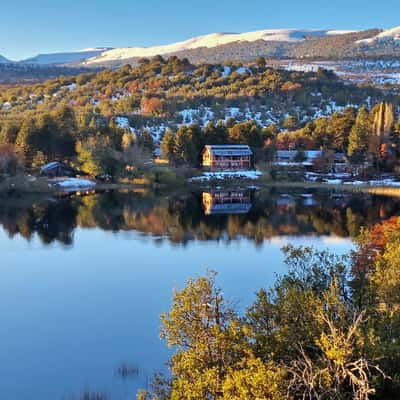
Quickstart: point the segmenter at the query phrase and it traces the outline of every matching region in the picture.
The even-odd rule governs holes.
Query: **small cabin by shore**
[[[206,145],[202,152],[202,168],[209,171],[240,170],[249,170],[251,167],[251,161],[252,151],[248,145]]]

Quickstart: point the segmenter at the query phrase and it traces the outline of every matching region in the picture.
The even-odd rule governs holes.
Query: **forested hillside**
[[[187,59],[170,58],[166,60],[159,56],[151,60],[143,59],[135,69],[128,65],[120,69],[60,78],[39,84],[4,88],[0,94],[0,143],[13,146],[29,168],[53,159],[69,159],[88,172],[105,173],[119,164],[112,161],[116,158],[128,162],[121,153],[136,146],[150,152],[161,143],[162,152],[172,162],[196,165],[201,146],[206,143],[248,143],[260,154],[256,159],[268,158],[272,148],[325,148],[356,154],[358,159],[377,152],[381,142],[370,146],[369,131],[390,137],[397,131],[399,99],[393,92],[379,90],[375,88],[345,83],[331,72],[322,69],[315,72],[302,72],[278,70],[267,67],[264,59],[260,58],[254,63],[246,65],[232,63],[192,65]],[[367,138],[359,138],[352,127],[361,125],[368,128],[363,133]],[[383,106],[383,122],[378,124],[376,115]],[[98,166],[105,153],[108,161]]]

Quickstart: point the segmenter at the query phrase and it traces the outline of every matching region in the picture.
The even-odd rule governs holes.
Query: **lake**
[[[136,388],[147,387],[154,372],[165,371],[165,363],[170,352],[159,338],[159,314],[169,309],[174,288],[182,288],[188,278],[205,274],[209,268],[218,272],[217,280],[227,297],[234,300],[242,311],[252,302],[258,289],[270,286],[276,275],[285,271],[281,247],[288,243],[326,248],[339,253],[348,252],[352,247],[352,237],[357,234],[362,226],[370,226],[393,215],[400,215],[400,205],[396,198],[318,190],[267,189],[259,191],[222,189],[195,193],[111,192],[70,195],[57,198],[21,198],[0,200],[0,360],[0,397],[9,400],[32,400],[79,399],[85,391],[106,393],[111,400],[135,399]]]

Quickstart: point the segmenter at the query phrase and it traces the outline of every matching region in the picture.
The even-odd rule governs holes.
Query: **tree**
[[[346,153],[348,146],[349,137],[352,126],[354,125],[356,116],[353,108],[347,107],[343,113],[336,112],[332,114],[328,124],[329,140],[332,141],[331,146],[334,145],[333,148],[337,151]]]
[[[380,103],[376,105],[372,111],[373,119],[373,132],[371,135],[369,143],[369,151],[373,156],[375,160],[377,166],[379,169],[382,159],[386,159],[388,155],[387,149],[387,145],[391,137],[394,123],[394,119],[393,106],[391,103]]]
[[[341,297],[339,289],[334,281],[329,290],[325,293],[315,316],[321,324],[321,332],[315,344],[319,349],[312,354],[300,346],[299,356],[291,362],[288,371],[290,378],[289,391],[295,398],[299,393],[303,393],[303,399],[341,399],[368,400],[376,391],[371,383],[372,373],[382,374],[378,364],[370,361],[362,350],[363,337],[363,325],[367,322],[363,313],[350,312],[352,307],[348,307]]]
[[[215,273],[209,273],[208,277],[189,280],[186,287],[180,291],[175,291],[171,310],[161,316],[162,325],[161,337],[166,340],[168,345],[177,348],[177,352],[171,357],[171,369],[172,375],[170,399],[216,399],[221,398],[223,391],[222,384],[229,370],[243,358],[248,347],[243,328],[239,318],[223,297],[220,289],[215,285]]]
[[[165,159],[170,161],[171,162],[175,160],[175,134],[169,129],[167,129],[163,136],[160,146],[161,156]]]
[[[266,65],[266,59],[263,57],[257,57],[255,61],[256,66],[260,69],[265,69]]]
[[[29,165],[31,161],[33,156],[33,150],[32,145],[33,139],[36,133],[37,133],[37,129],[36,124],[33,118],[28,118],[23,121],[21,128],[18,133],[16,140],[16,150],[25,160]]]
[[[141,101],[141,109],[143,114],[158,115],[162,113],[164,105],[163,101],[160,98],[152,96],[154,97],[143,97]]]
[[[264,142],[262,130],[260,128],[254,120],[240,123],[236,124],[228,130],[229,134],[229,140],[233,143],[243,144],[247,144],[252,147],[258,148],[262,147]]]
[[[210,121],[203,130],[203,140],[204,144],[212,145],[225,144],[228,142],[228,132],[227,128],[224,123],[220,121],[215,125]]]
[[[15,144],[19,129],[19,125],[12,121],[6,121],[3,125],[0,132],[0,144]]]
[[[202,135],[202,131],[198,125],[192,125],[188,126],[181,126],[178,130],[175,137],[175,145],[174,154],[176,161],[194,166],[196,166],[199,162],[199,158],[202,146],[203,146]]]
[[[286,399],[284,382],[285,372],[283,368],[271,362],[267,363],[263,363],[260,359],[251,355],[248,357],[244,358],[239,368],[232,368],[228,373],[223,385],[223,393],[222,400],[244,400],[257,399],[280,400]]]
[[[394,121],[393,104],[383,102],[376,105],[372,111],[373,117],[373,131],[376,136],[380,139],[380,144],[388,141],[392,132]]]
[[[351,160],[355,162],[359,162],[364,160],[367,154],[368,150],[368,145],[372,132],[372,125],[371,121],[370,116],[365,106],[360,108],[355,123],[353,126],[350,133],[348,149],[347,153]]]
[[[291,130],[295,129],[298,125],[298,120],[295,116],[291,115],[288,115],[284,120],[282,125],[284,129]]]
[[[145,149],[151,153],[153,152],[155,147],[154,140],[151,134],[148,130],[145,129],[142,133],[140,139],[140,143]]]
[[[14,145],[8,144],[0,144],[0,174],[4,174],[15,175],[21,170],[23,166],[23,162],[21,158],[16,154]]]

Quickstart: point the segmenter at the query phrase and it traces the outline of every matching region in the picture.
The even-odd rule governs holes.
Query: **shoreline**
[[[321,182],[303,181],[299,182],[289,181],[266,181],[262,179],[239,179],[210,180],[206,181],[188,181],[180,185],[173,185],[153,183],[124,183],[114,182],[106,183],[93,181],[93,185],[86,187],[69,187],[63,188],[55,186],[50,179],[39,178],[34,180],[18,177],[16,180],[10,179],[0,182],[0,201],[3,199],[36,195],[44,195],[53,197],[57,197],[70,194],[92,194],[98,192],[121,190],[140,192],[161,190],[166,191],[187,190],[191,191],[232,189],[239,188],[244,189],[289,188],[311,190],[317,189],[346,192],[361,193],[366,193],[394,197],[400,197],[400,186],[361,184],[345,184],[341,183],[335,184]]]

